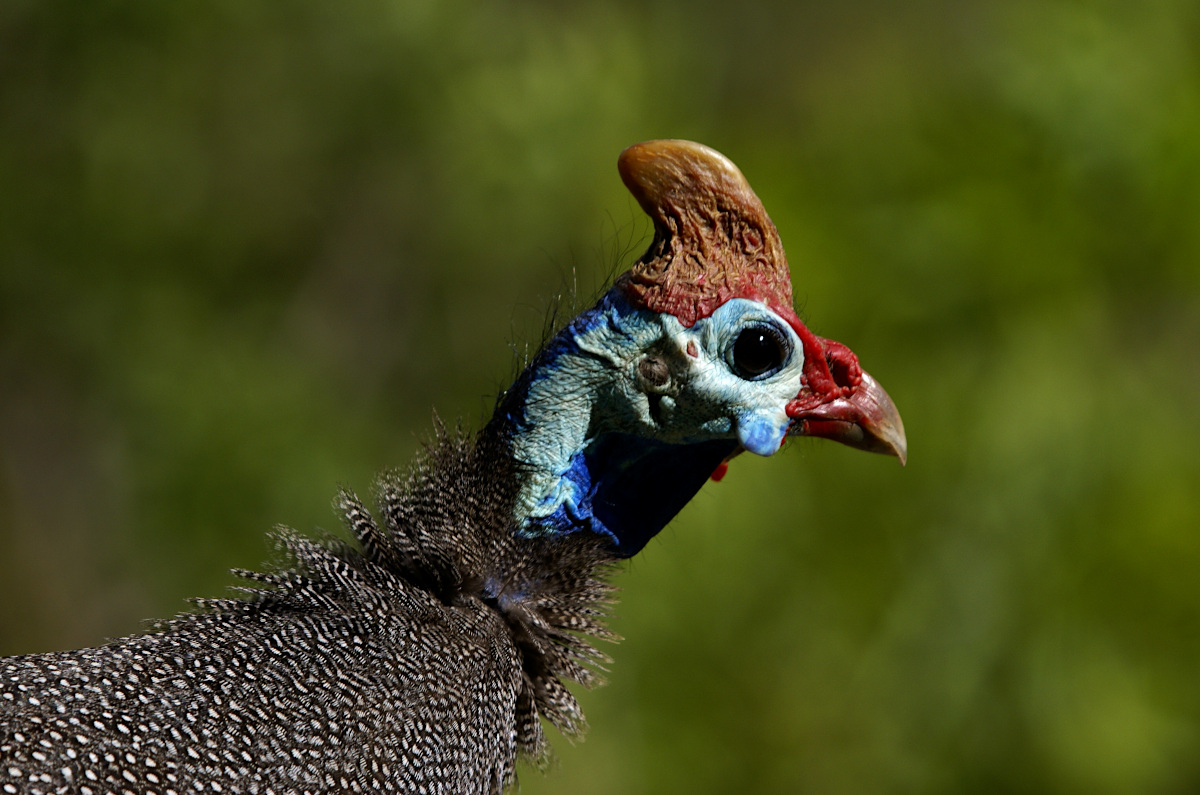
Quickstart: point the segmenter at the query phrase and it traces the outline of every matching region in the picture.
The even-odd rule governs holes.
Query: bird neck
[[[679,512],[738,443],[732,439],[671,439],[655,419],[656,402],[671,398],[649,394],[635,372],[643,355],[682,327],[673,316],[632,307],[618,288],[613,288],[591,309],[583,313],[551,339],[502,398],[492,424],[507,433],[521,480],[514,510],[517,533],[527,537],[546,537],[589,530],[609,538],[617,555],[633,556]]]

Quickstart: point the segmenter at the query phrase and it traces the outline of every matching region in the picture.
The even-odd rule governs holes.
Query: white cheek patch
[[[705,406],[706,412],[719,412],[745,449],[758,455],[770,456],[780,448],[790,423],[784,407],[800,392],[803,363],[803,350],[801,342],[792,329],[763,304],[745,299],[732,299],[689,329],[676,323],[671,336],[682,351],[696,350],[698,355],[689,359],[692,365],[690,377],[682,398]],[[757,323],[769,323],[786,335],[791,345],[791,355],[779,371],[765,378],[748,380],[734,373],[727,358],[729,348],[742,330]]]

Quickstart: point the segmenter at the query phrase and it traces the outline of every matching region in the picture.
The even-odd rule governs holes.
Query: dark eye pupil
[[[752,327],[742,331],[736,339],[733,349],[733,363],[739,375],[744,378],[754,378],[782,367],[785,356],[782,343],[777,334],[764,327]]]

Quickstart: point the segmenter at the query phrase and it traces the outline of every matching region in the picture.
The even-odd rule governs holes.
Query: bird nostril
[[[845,346],[832,340],[825,340],[825,358],[830,374],[836,385],[844,389],[852,389],[858,386],[862,379],[862,370],[857,358],[853,352]]]
[[[827,365],[834,380],[838,386],[848,386],[848,369],[845,363],[827,353],[826,358]]]

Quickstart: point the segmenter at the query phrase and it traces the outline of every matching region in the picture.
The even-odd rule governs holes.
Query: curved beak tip
[[[907,442],[902,424],[892,430],[894,430],[893,434],[880,439],[881,443],[887,448],[879,451],[893,456],[897,458],[902,467],[906,466],[907,460]]]
[[[907,441],[902,419],[889,395],[870,375],[864,372],[862,382],[848,397],[840,397],[802,412],[795,417],[789,434],[831,439],[856,449],[889,455],[897,458],[903,467],[907,461]]]
[[[866,426],[864,430],[869,436],[873,436],[878,446],[875,451],[891,455],[897,458],[902,467],[907,463],[907,441],[902,419],[890,397],[883,388],[868,375],[864,373],[864,382],[870,380],[868,391],[872,393],[872,399],[878,408],[875,412],[868,414]]]

